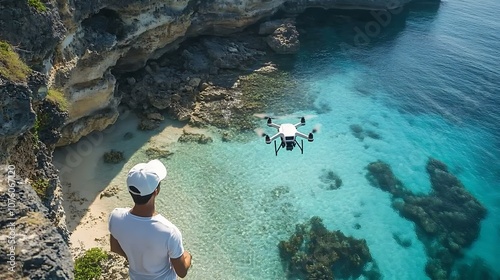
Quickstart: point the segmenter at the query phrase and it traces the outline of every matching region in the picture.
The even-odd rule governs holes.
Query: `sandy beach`
[[[82,139],[77,143],[58,149],[54,154],[56,166],[60,171],[60,176],[63,189],[64,206],[67,217],[67,225],[71,234],[70,239],[73,257],[92,247],[100,247],[109,251],[108,215],[116,207],[132,207],[133,203],[125,187],[126,174],[131,167],[141,161],[146,161],[152,157],[146,155],[145,150],[152,147],[163,151],[174,152],[171,147],[185,131],[189,133],[207,133],[200,129],[191,127],[176,121],[164,120],[158,129],[151,131],[140,131],[136,129],[139,120],[131,114],[125,114],[127,117],[120,118],[112,127],[100,132],[96,132]],[[104,163],[102,155],[112,149],[123,151],[125,160],[117,164]]]

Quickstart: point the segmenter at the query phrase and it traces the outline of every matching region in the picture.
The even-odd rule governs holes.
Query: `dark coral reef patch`
[[[358,277],[363,275],[369,279],[379,279],[380,277],[377,267],[373,261],[366,242],[363,238],[359,240],[352,237],[345,236],[341,231],[331,231],[327,230],[323,223],[321,218],[314,216],[306,223],[296,225],[295,233],[292,234],[288,240],[282,240],[278,245],[281,257],[286,267],[289,278],[298,279],[326,279]],[[370,262],[373,265],[370,271],[364,270]]]
[[[479,235],[481,220],[485,218],[487,211],[481,203],[467,191],[459,179],[449,172],[445,164],[431,157],[427,163],[426,169],[430,177],[432,191],[428,194],[414,194],[405,188],[402,182],[395,177],[389,165],[381,161],[370,163],[367,167],[368,171],[367,178],[374,185],[392,194],[393,207],[399,211],[402,216],[414,222],[417,226],[417,234],[426,247],[426,252],[429,258],[426,267],[426,272],[431,279],[449,279],[454,265],[463,255],[463,250],[470,246]]]
[[[339,175],[333,171],[324,169],[323,171],[322,169],[322,174],[320,177],[320,181],[322,182],[326,189],[331,190],[339,189],[342,186],[343,182]]]

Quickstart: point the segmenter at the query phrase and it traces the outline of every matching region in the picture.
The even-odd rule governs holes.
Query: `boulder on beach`
[[[273,51],[279,54],[293,54],[298,52],[300,48],[299,33],[296,28],[294,24],[290,22],[282,24],[271,34],[266,38],[266,42]]]

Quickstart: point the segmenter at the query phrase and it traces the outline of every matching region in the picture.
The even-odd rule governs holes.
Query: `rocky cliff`
[[[69,235],[65,222],[66,217],[61,200],[61,190],[57,170],[52,164],[52,152],[56,143],[60,137],[60,130],[67,116],[66,112],[61,112],[57,105],[47,99],[46,76],[34,70],[24,82],[13,82],[0,76],[0,115],[2,120],[0,128],[0,143],[2,150],[0,157],[0,203],[3,210],[0,216],[0,228],[2,241],[0,245],[0,274],[8,279],[71,279],[73,267],[68,241]]]
[[[49,209],[45,207],[37,194],[29,184],[19,176],[18,171],[14,165],[0,165],[1,174],[0,183],[0,204],[3,210],[0,216],[1,233],[0,252],[0,273],[3,279],[73,279],[73,266],[72,259],[67,242],[57,227],[54,227]]]
[[[148,60],[155,59],[176,48],[183,40],[202,35],[225,35],[239,31],[280,11],[291,14],[302,12],[309,7],[334,8],[381,9],[395,8],[404,4],[410,0],[287,0],[248,0],[244,1],[222,0],[201,1],[197,0],[142,1],[138,0],[127,0],[123,1],[111,0],[67,1],[53,0],[45,2],[45,9],[36,8],[28,5],[27,1],[10,1],[0,2],[0,38],[12,44],[29,64],[49,76],[48,85],[65,93],[70,105],[68,109],[69,115],[59,146],[78,141],[81,137],[95,130],[101,130],[114,122],[118,115],[117,107],[122,97],[114,91],[117,83],[116,75],[137,70],[144,66]]]

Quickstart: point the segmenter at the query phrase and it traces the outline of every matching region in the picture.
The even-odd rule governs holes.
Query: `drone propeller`
[[[266,144],[270,144],[271,143],[271,139],[269,135],[263,132],[265,131],[261,128],[257,128],[254,130],[259,137],[265,137],[265,140]]]
[[[297,118],[299,119],[304,118],[305,120],[309,120],[313,118],[317,117],[317,115],[310,114],[301,116],[297,116],[296,114],[290,115],[278,115],[261,113],[256,113],[252,115],[254,116],[261,119],[286,119]]]
[[[309,114],[310,115],[296,116],[296,117],[300,119],[304,118],[304,120],[309,120],[314,118],[318,116],[317,115]]]
[[[276,117],[271,116],[267,114],[263,114],[257,113],[252,115],[254,116],[261,119],[275,119]]]
[[[312,132],[313,133],[319,132],[321,128],[321,124],[317,124],[313,127]]]
[[[263,137],[268,136],[266,135],[268,134],[264,133],[264,129],[260,128],[257,128],[254,130],[256,134],[260,137]]]

